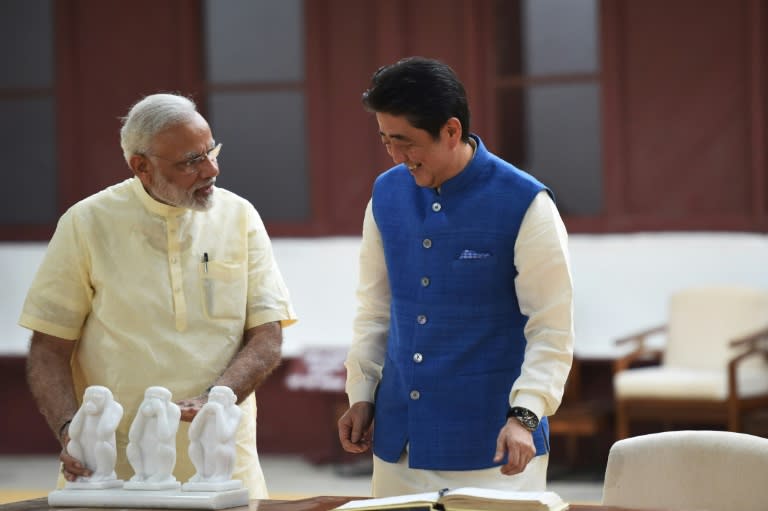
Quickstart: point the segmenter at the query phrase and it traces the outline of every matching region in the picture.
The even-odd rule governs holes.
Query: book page
[[[430,507],[439,502],[448,510],[484,509],[490,511],[535,510],[560,510],[567,509],[568,505],[554,492],[542,491],[509,491],[469,487],[464,487],[444,492],[441,498],[439,492],[433,492],[367,499],[351,501],[332,510],[347,511],[358,511],[376,509],[395,509],[423,507]]]
[[[563,501],[557,493],[548,491],[511,491],[470,487],[466,487],[448,491],[441,500],[443,502],[448,502],[458,497],[464,496],[483,499],[517,501],[539,502],[543,504],[556,503]]]
[[[412,504],[417,504],[432,505],[438,500],[438,492],[429,492],[427,493],[411,494],[380,498],[376,498],[361,500],[351,501],[334,509],[343,510],[350,510],[379,508],[406,507]]]

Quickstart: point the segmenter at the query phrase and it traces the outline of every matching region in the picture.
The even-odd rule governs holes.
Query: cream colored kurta
[[[148,386],[157,385],[169,388],[175,401],[198,395],[214,383],[240,348],[244,330],[277,320],[285,327],[296,320],[285,284],[272,254],[271,244],[259,215],[249,202],[223,189],[215,188],[213,208],[204,212],[169,206],[151,199],[137,178],[131,178],[77,203],[62,216],[24,304],[19,324],[36,331],[77,342],[72,363],[76,394],[80,401],[87,385],[106,385],[126,410],[117,432],[118,478],[129,479],[133,472],[125,457],[128,430]],[[241,404],[244,414],[237,436],[237,464],[233,477],[243,480],[253,499],[266,497],[266,489],[256,450],[256,405],[253,393]],[[177,435],[177,461],[174,473],[179,481],[186,482],[195,472],[188,456],[188,423],[182,422]]]

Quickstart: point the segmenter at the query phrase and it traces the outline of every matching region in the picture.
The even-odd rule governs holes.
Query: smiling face
[[[396,164],[406,164],[417,185],[423,187],[437,188],[444,182],[459,173],[464,168],[471,157],[471,146],[461,141],[461,125],[456,118],[450,118],[440,130],[439,138],[435,139],[426,131],[412,126],[405,116],[398,116],[377,111],[376,116],[379,127],[379,135],[390,156]]]
[[[173,125],[157,134],[153,139],[150,149],[146,154],[134,154],[130,160],[131,167],[142,182],[147,193],[160,202],[174,206],[198,210],[208,210],[212,205],[214,186],[219,170],[215,157],[203,157],[216,146],[208,124],[198,113],[189,121]],[[192,160],[196,160],[193,166],[187,163]]]

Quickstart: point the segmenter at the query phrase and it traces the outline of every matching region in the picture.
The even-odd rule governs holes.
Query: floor
[[[267,455],[260,458],[272,499],[296,499],[314,495],[370,496],[370,475],[365,465],[317,465],[306,462],[300,457]],[[0,456],[0,504],[32,498],[44,497],[55,485],[59,463],[55,456]],[[600,503],[602,492],[602,482],[598,476],[588,474],[576,475],[561,472],[556,478],[550,477],[548,489],[556,492],[565,500],[572,503]]]

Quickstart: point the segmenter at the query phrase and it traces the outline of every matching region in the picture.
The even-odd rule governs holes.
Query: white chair
[[[765,511],[768,507],[768,439],[747,434],[721,431],[670,431],[639,436],[618,441],[610,448],[603,489],[603,504],[621,507],[664,509],[672,511]]]
[[[682,290],[670,298],[668,324],[621,339],[618,343],[636,342],[635,350],[615,362],[614,387],[616,410],[616,440],[630,436],[630,422],[637,420],[648,420],[664,424],[678,423],[694,425],[720,425],[731,431],[740,431],[744,412],[768,407],[768,290],[733,287],[709,287]],[[663,350],[651,350],[645,341],[651,334],[666,332],[666,344]],[[645,367],[636,367],[638,360],[647,362]],[[660,365],[646,366],[655,359]]]

